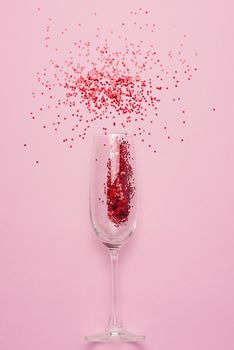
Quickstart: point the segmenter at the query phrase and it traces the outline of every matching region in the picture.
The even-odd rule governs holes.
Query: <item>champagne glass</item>
[[[91,220],[95,233],[108,250],[110,255],[111,263],[112,286],[111,299],[111,309],[107,329],[101,334],[86,336],[86,340],[98,342],[113,342],[120,341],[124,342],[139,341],[144,340],[144,336],[132,334],[124,330],[119,314],[118,305],[118,298],[117,275],[119,250],[127,241],[132,234],[136,226],[137,206],[136,172],[135,153],[133,136],[123,133],[116,133],[105,135],[95,135],[94,139],[91,169],[90,188],[90,212]]]

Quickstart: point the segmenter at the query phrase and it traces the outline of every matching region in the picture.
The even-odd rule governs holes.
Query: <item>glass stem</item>
[[[119,314],[118,305],[118,259],[119,253],[117,249],[110,249],[111,267],[111,308],[108,326],[111,329],[120,329],[122,325]]]

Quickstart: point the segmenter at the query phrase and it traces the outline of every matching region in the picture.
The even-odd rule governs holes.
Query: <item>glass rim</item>
[[[111,133],[103,134],[95,134],[94,133],[93,138],[100,137],[104,137],[108,138],[112,136],[128,137],[132,137],[135,136],[131,133],[123,132],[109,132]]]

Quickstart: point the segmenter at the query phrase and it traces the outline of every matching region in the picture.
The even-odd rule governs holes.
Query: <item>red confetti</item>
[[[130,213],[131,205],[131,201],[134,195],[135,186],[134,188],[132,177],[133,177],[133,169],[130,163],[130,159],[129,144],[127,141],[115,141],[119,144],[115,145],[119,148],[119,165],[117,174],[113,174],[112,167],[112,163],[111,159],[108,160],[107,167],[108,171],[107,178],[106,190],[107,198],[107,203],[108,215],[109,219],[117,225],[126,222]]]
[[[44,68],[41,72],[37,72],[36,80],[39,85],[39,89],[32,92],[33,99],[38,100],[35,115],[31,113],[31,118],[39,122],[49,109],[51,118],[57,118],[57,113],[61,114],[60,123],[53,124],[54,119],[48,123],[48,119],[42,120],[40,126],[50,131],[56,131],[61,137],[61,142],[65,142],[66,146],[72,148],[70,144],[64,140],[71,140],[71,136],[80,141],[85,140],[91,130],[90,125],[99,122],[100,130],[105,125],[104,134],[111,132],[111,128],[118,127],[127,131],[129,125],[135,127],[134,135],[154,152],[152,140],[149,140],[152,124],[160,125],[159,130],[170,121],[163,120],[159,108],[162,100],[164,104],[170,102],[177,103],[182,99],[174,95],[175,87],[177,91],[183,81],[192,79],[191,72],[197,71],[197,67],[192,67],[184,56],[182,50],[178,52],[178,47],[161,54],[164,59],[159,56],[160,52],[156,51],[154,40],[147,44],[142,40],[131,42],[126,35],[129,29],[137,31],[139,35],[145,31],[148,36],[157,27],[155,23],[148,22],[148,16],[144,16],[146,23],[142,23],[142,15],[147,15],[148,11],[141,8],[136,11],[131,11],[131,15],[140,16],[139,21],[134,16],[135,24],[126,22],[124,18],[119,22],[119,30],[107,29],[112,34],[113,40],[110,44],[108,39],[103,37],[106,29],[96,25],[92,38],[99,37],[99,43],[95,40],[76,40],[69,49],[64,62],[63,59],[63,51],[50,43],[54,37],[52,30],[52,21],[50,17],[45,30],[44,43],[56,58],[50,59],[50,68]],[[66,33],[71,32],[73,28],[61,27],[56,33],[64,37]],[[122,45],[121,49],[114,47],[115,39]],[[82,23],[77,23],[75,30],[80,31]],[[137,133],[139,124],[146,128]],[[92,15],[96,16],[97,12],[91,12],[92,20],[96,20]],[[179,46],[184,47],[185,39]],[[168,54],[169,65],[165,58]],[[59,129],[51,125],[59,125]],[[170,90],[174,93],[171,97]],[[176,140],[182,140],[178,136]],[[55,116],[52,111],[56,111]]]

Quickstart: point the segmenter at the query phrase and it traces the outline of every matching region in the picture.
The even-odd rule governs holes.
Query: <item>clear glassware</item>
[[[135,157],[135,152],[133,136],[123,133],[117,133],[106,135],[95,135],[94,139],[91,169],[90,188],[90,214],[93,227],[95,232],[100,240],[107,248],[109,252],[111,260],[112,289],[111,298],[111,309],[107,329],[103,333],[84,337],[89,341],[102,342],[116,342],[120,341],[124,342],[141,341],[145,339],[144,336],[132,334],[124,330],[119,314],[117,276],[119,250],[126,242],[132,234],[136,226],[137,210],[136,166]]]

